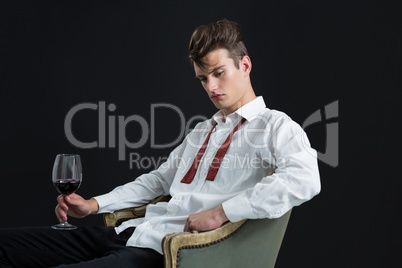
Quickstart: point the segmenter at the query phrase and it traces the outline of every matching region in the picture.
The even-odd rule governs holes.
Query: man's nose
[[[217,83],[218,82],[214,79],[208,79],[207,86],[206,84],[206,89],[208,92],[212,92],[216,90],[218,88]]]

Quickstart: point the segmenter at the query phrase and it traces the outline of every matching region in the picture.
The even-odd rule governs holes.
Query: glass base
[[[58,230],[72,230],[77,229],[77,226],[76,226],[69,224],[66,220],[66,222],[58,224],[51,226],[51,228]]]

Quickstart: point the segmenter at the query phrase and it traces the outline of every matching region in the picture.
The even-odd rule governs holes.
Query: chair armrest
[[[180,268],[189,267],[193,268],[216,267],[242,267],[265,268],[274,268],[277,256],[284,236],[291,212],[291,209],[281,217],[274,219],[251,219],[245,220],[235,223],[229,223],[215,230],[199,233],[175,233],[166,235],[162,242],[162,248],[164,255],[165,267],[170,268]]]
[[[106,213],[103,215],[105,226],[110,227],[108,226],[112,226],[116,227],[120,225],[123,222],[127,220],[135,218],[143,217],[145,216],[146,208],[149,204],[155,204],[159,202],[165,202],[169,201],[171,197],[169,196],[160,196],[149,203],[148,203],[142,206],[138,207],[124,209],[118,210],[112,213]]]
[[[240,228],[244,225],[247,220],[244,220],[234,223],[229,222],[218,228],[217,229],[205,232],[181,232],[168,234],[163,238],[162,243],[162,248],[164,256],[165,262],[165,268],[176,268],[178,263],[179,251],[182,249],[202,248],[222,241],[234,234]]]

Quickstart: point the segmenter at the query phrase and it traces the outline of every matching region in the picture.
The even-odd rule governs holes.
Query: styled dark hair
[[[239,68],[239,60],[248,54],[248,53],[243,41],[243,37],[241,33],[240,26],[235,22],[224,19],[215,23],[199,26],[192,34],[189,45],[189,54],[188,56],[191,63],[195,63],[200,67],[205,69],[205,65],[202,60],[208,53],[216,49],[223,48],[227,49],[229,51],[229,55],[233,60],[236,68]]]

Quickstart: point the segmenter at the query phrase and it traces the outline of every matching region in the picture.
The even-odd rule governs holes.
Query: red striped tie
[[[209,170],[207,176],[206,180],[213,181],[218,171],[222,161],[230,145],[232,138],[234,134],[241,126],[246,120],[244,117],[239,124],[234,128],[220,148],[218,150],[212,162]],[[204,143],[198,152],[196,156],[192,165],[181,181],[182,183],[186,183],[188,184],[192,182],[197,170],[200,161],[205,151],[211,134],[216,125],[215,124],[210,131]]]

